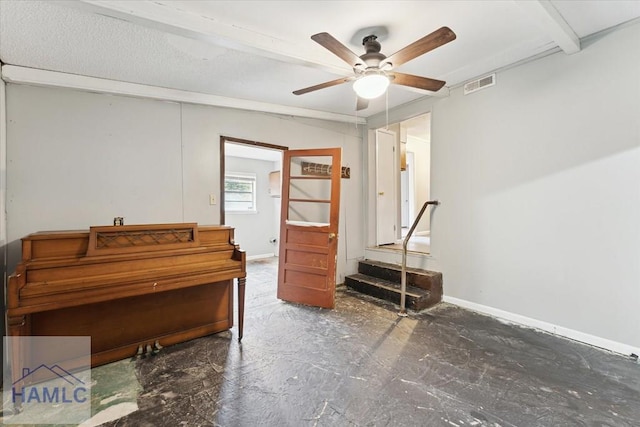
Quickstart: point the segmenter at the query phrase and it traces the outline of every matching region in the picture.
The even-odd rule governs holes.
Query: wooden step
[[[414,268],[407,268],[407,285],[427,290],[429,291],[440,300],[442,296],[442,290],[443,282],[442,273]],[[397,283],[401,283],[401,267],[400,265],[371,260],[363,260],[359,262],[358,271],[359,273]]]
[[[400,305],[400,288],[402,269],[400,265],[371,260],[361,260],[358,269],[359,273],[345,277],[345,285],[350,288],[359,292],[395,303]],[[442,273],[414,268],[407,268],[406,304],[406,308],[418,311],[434,306],[442,300],[443,290],[443,284]]]
[[[345,285],[349,288],[364,294],[388,301],[396,304],[400,304],[400,285],[401,284],[359,273],[351,275],[345,277]],[[407,286],[406,293],[406,308],[417,311],[428,308],[439,302],[441,298],[434,298],[431,291],[412,286]]]

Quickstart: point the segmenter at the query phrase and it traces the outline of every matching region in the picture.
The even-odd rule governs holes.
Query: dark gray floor
[[[113,426],[553,426],[640,426],[640,365],[627,358],[533,330],[506,325],[494,319],[444,304],[426,313],[399,318],[394,307],[361,298],[347,291],[339,292],[335,310],[324,310],[285,303],[276,299],[275,270],[273,260],[250,262],[248,267],[247,306],[243,344],[236,341],[236,330],[166,348],[158,355],[134,363],[142,390],[137,399],[138,411],[104,425]]]

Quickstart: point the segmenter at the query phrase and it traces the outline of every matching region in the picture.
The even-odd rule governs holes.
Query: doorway
[[[413,223],[424,203],[429,200],[431,195],[430,180],[431,159],[430,112],[404,121],[389,125],[386,131],[395,133],[395,145],[401,155],[394,158],[389,157],[384,165],[378,164],[376,169],[378,178],[392,171],[397,177],[398,189],[395,202],[399,209],[393,210],[376,208],[376,227],[386,224],[398,224],[400,230],[394,243],[382,246],[389,249],[401,250],[403,240]],[[431,252],[429,211],[427,211],[418,224],[408,244],[408,251],[426,254]],[[376,199],[380,193],[376,191]]]
[[[279,299],[325,308],[334,308],[335,282],[337,266],[337,245],[341,171],[341,148],[290,150],[286,147],[229,137],[220,136],[220,224],[234,227],[234,240],[246,253],[247,261],[264,260],[268,262],[276,257],[279,268],[277,294]],[[273,247],[263,250],[266,241]],[[216,204],[211,195],[210,204]]]
[[[223,136],[220,140],[220,174],[221,190],[219,198],[220,204],[220,223],[234,227],[234,239],[246,253],[248,260],[277,256],[279,251],[281,170],[283,154],[287,147]]]

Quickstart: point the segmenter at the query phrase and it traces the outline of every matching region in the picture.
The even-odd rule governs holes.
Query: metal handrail
[[[407,248],[408,242],[424,213],[428,205],[438,206],[440,202],[436,200],[425,202],[403,241],[403,255],[402,259],[401,282],[401,290],[400,309],[399,316],[407,316],[405,307],[406,303],[406,268]]]

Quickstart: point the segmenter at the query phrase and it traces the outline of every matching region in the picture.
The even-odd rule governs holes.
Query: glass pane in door
[[[320,225],[325,226],[329,224],[330,216],[331,182],[331,166],[332,158],[328,156],[310,156],[306,157],[291,157],[290,167],[289,196],[289,205],[286,219],[291,223],[303,225]]]

